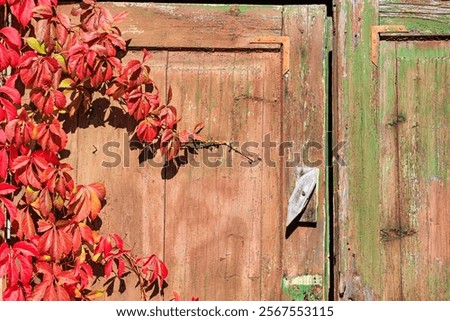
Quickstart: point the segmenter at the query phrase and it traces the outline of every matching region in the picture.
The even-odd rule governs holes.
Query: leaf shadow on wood
[[[68,133],[76,133],[77,130],[82,129],[102,127],[111,127],[115,129],[124,129],[129,133],[133,133],[128,139],[128,147],[132,150],[140,150],[138,158],[139,166],[142,166],[144,162],[148,162],[155,159],[159,148],[159,142],[148,144],[140,142],[136,135],[135,130],[139,122],[132,117],[124,110],[116,106],[112,105],[108,99],[102,97],[94,100],[90,109],[86,112],[78,111],[72,116],[65,114],[60,115],[60,119],[63,124],[63,129]],[[179,155],[170,161],[163,161],[163,163],[151,162],[152,166],[156,166],[161,167],[161,178],[165,180],[174,178],[181,166],[188,164],[190,158],[188,154],[197,154],[196,148],[186,147],[181,150],[185,153]],[[61,159],[68,158],[71,153],[69,150],[62,150],[60,154]]]
[[[109,278],[110,279],[106,280],[103,286],[106,290],[107,296],[111,296],[118,291],[121,295],[125,292],[127,288],[125,279],[129,274],[130,276],[131,272],[125,272],[123,276],[119,278],[117,276]],[[118,282],[118,288],[116,291],[115,289],[117,285],[116,285]]]
[[[165,281],[164,281],[161,289],[158,283],[159,282],[154,282],[145,288],[145,292],[150,293],[149,295],[149,298],[150,300],[154,298],[159,295],[164,295],[164,290],[168,287],[168,283]]]
[[[161,178],[165,180],[169,180],[175,177],[178,172],[180,168],[186,165],[191,164],[195,167],[199,165],[197,160],[194,164],[196,165],[192,164],[194,160],[193,156],[198,154],[198,149],[191,147],[186,147],[182,149],[182,153],[176,157],[172,160],[164,163],[163,168],[161,172]]]
[[[85,112],[78,110],[72,117],[68,114],[61,114],[60,119],[63,123],[63,129],[68,133],[75,133],[78,128],[85,129],[91,127],[103,127],[110,126],[114,128],[118,128],[125,129],[129,132],[133,132],[136,127],[138,122],[124,110],[118,106],[112,105],[110,101],[107,98],[101,97],[93,100],[91,108]]]
[[[71,153],[71,151],[66,149],[59,151],[58,153],[61,160],[64,159],[66,159],[70,157]]]

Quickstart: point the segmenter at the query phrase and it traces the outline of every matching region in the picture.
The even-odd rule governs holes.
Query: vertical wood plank
[[[379,244],[380,216],[379,212],[380,196],[379,189],[374,187],[380,176],[378,164],[379,144],[377,100],[377,70],[370,61],[371,25],[378,25],[378,1],[374,0],[357,1],[345,0],[336,3],[334,52],[335,80],[333,111],[337,116],[337,128],[336,141],[346,143],[339,153],[348,166],[335,165],[335,170],[338,176],[336,188],[338,226],[337,235],[338,240],[336,298],[347,300],[372,300],[380,298],[380,255]]]
[[[236,274],[234,278],[227,279],[232,282],[227,295],[229,299],[240,300],[261,300],[261,294],[261,244],[263,239],[262,230],[262,198],[269,194],[278,192],[262,186],[262,178],[265,174],[262,163],[256,163],[251,166],[243,158],[237,157],[232,169],[234,178],[240,195],[236,200],[236,205],[242,206],[240,211],[244,226],[234,228],[243,238],[242,245],[238,244],[234,250],[236,260],[228,262],[227,269],[227,278]],[[231,129],[235,131],[232,135],[232,139],[241,143],[241,147],[262,156],[262,137],[264,129],[264,112],[271,107],[265,105],[266,99],[264,88],[270,77],[278,74],[277,72],[279,64],[271,64],[270,61],[280,61],[280,53],[266,53],[250,52],[248,53],[236,53],[234,65],[235,66],[233,95],[234,105],[231,112],[235,122]],[[224,213],[229,216],[236,210],[230,209]],[[278,235],[275,231],[266,236],[269,237],[273,234]],[[235,289],[233,293],[233,282]],[[240,123],[236,123],[238,119]]]
[[[282,204],[284,213],[286,213],[287,203],[295,185],[295,166],[319,167],[320,174],[315,201],[309,204],[309,210],[317,211],[318,222],[315,227],[298,225],[292,234],[286,233],[287,238],[283,242],[283,280],[284,299],[308,300],[321,300],[325,298],[329,289],[323,289],[325,263],[327,259],[325,251],[325,165],[325,121],[326,93],[324,61],[326,7],[322,6],[285,6],[283,18],[283,34],[290,37],[291,45],[289,77],[286,82],[283,111],[283,141],[293,145],[284,150],[285,156],[284,183]],[[284,227],[286,221],[283,216]]]
[[[399,148],[400,182],[399,187],[400,209],[400,217],[404,236],[401,240],[403,300],[447,300],[450,296],[449,270],[450,256],[450,245],[449,194],[450,144],[448,139],[450,132],[450,94],[449,71],[450,67],[449,44],[444,41],[399,43],[398,66],[398,105],[399,113],[405,120],[399,127]]]
[[[141,253],[144,255],[150,255],[155,254],[160,258],[164,260],[165,203],[166,183],[161,179],[163,164],[163,159],[159,153],[147,159],[147,155],[152,153],[148,150],[144,150],[140,149],[138,159],[139,160],[138,171],[142,181],[141,192],[143,199],[141,204],[142,222],[138,233],[141,233],[141,240],[142,244]],[[152,52],[152,57],[149,61],[152,78],[159,90],[160,96],[162,101],[166,100],[167,86],[167,67],[168,51],[164,50],[161,50]]]
[[[265,65],[265,74],[271,74],[272,81],[264,81],[263,95],[264,99],[263,113],[262,164],[263,169],[261,179],[262,186],[261,201],[262,218],[261,229],[261,301],[272,301],[281,300],[282,289],[280,283],[280,279],[282,275],[282,244],[284,235],[283,214],[281,201],[285,199],[282,196],[281,172],[282,168],[278,147],[282,140],[281,126],[282,112],[282,84],[281,61],[277,56],[276,59],[269,59]]]
[[[400,239],[396,237],[396,233],[401,228],[398,205],[398,182],[399,178],[398,167],[398,142],[397,127],[401,121],[398,114],[396,96],[397,81],[396,64],[396,43],[383,41],[380,45],[380,79],[379,83],[380,119],[379,123],[380,143],[381,146],[379,159],[380,173],[379,189],[380,193],[380,236],[381,250],[380,257],[383,268],[380,272],[380,285],[382,293],[382,299],[387,300],[395,300],[401,297],[401,266]]]
[[[144,164],[139,164],[139,150],[130,150],[130,137],[128,133],[134,129],[133,121],[128,117],[124,116],[117,106],[112,105],[108,111],[109,102],[103,98],[95,102],[92,113],[80,116],[77,131],[77,144],[72,153],[76,154],[77,183],[82,184],[87,184],[98,181],[105,185],[107,193],[105,206],[100,217],[102,221],[101,229],[103,233],[117,233],[123,237],[126,244],[136,253],[144,255],[150,255],[155,251],[161,254],[163,241],[162,218],[164,187],[164,181],[153,179],[160,177],[160,169]],[[150,63],[152,67],[154,80],[159,86],[164,93],[166,59],[167,52],[155,52]],[[138,289],[134,287],[135,282],[132,276],[126,284],[126,290],[124,294],[120,294],[123,290],[116,281],[113,296],[109,299],[122,300],[140,300],[140,295]],[[139,52],[131,52],[127,59],[141,59],[143,55]]]
[[[177,285],[180,292],[210,300],[259,300],[261,296],[261,197],[272,192],[269,188],[262,189],[261,180],[263,173],[261,164],[249,167],[246,161],[237,154],[225,152],[207,160],[207,151],[202,151],[194,159],[200,163],[196,168],[192,162],[181,168],[175,176],[167,181],[166,248],[166,260],[171,269],[171,283]],[[273,70],[271,60],[279,61],[279,53],[172,52],[169,58],[168,80],[174,89],[174,103],[185,116],[182,126],[193,127],[197,120],[206,119],[205,133],[219,140],[230,140],[242,147],[244,143],[257,143],[248,151],[260,154],[263,131],[263,113],[268,99],[273,101],[273,97],[266,97],[264,89],[271,76],[279,73],[279,65]],[[217,160],[222,163],[217,167],[205,164]]]

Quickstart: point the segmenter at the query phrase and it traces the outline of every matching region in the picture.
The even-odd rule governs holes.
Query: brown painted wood
[[[288,283],[301,276],[316,275],[324,279],[324,261],[328,259],[325,253],[325,222],[326,218],[324,197],[325,193],[325,150],[324,146],[325,124],[325,109],[326,99],[324,75],[326,66],[324,66],[325,26],[326,6],[287,6],[284,11],[283,35],[289,36],[291,40],[290,71],[285,84],[283,108],[283,133],[282,141],[292,143],[292,147],[286,149],[284,159],[286,166],[283,172],[283,197],[282,201],[283,213],[286,213],[287,203],[295,185],[295,166],[309,166],[320,167],[320,177],[318,187],[315,192],[316,196],[308,206],[310,211],[317,211],[317,226],[298,226],[283,242],[283,276]],[[292,294],[285,293],[283,299],[325,299],[328,291],[321,281],[319,286],[313,286],[313,292],[304,294],[294,289]],[[287,219],[283,214],[283,227]],[[311,143],[318,144],[308,148]]]
[[[383,43],[381,50],[382,64],[380,71],[380,110],[383,118],[380,123],[381,143],[380,164],[381,176],[380,187],[382,218],[380,236],[382,246],[382,295],[383,299],[426,300],[445,300],[448,296],[448,264],[450,254],[448,236],[450,224],[447,218],[448,206],[447,195],[448,175],[448,126],[450,122],[448,116],[449,87],[448,80],[448,44],[442,41],[404,42],[388,42]]]
[[[145,2],[141,3],[137,2],[128,3],[124,2],[113,2],[102,4],[115,14],[124,11],[129,13],[128,18],[118,25],[123,32],[124,39],[131,39],[130,45],[136,47],[179,48],[245,48],[278,47],[271,45],[249,44],[256,36],[281,36],[282,14],[282,6],[255,6],[184,4],[166,4]],[[63,10],[68,13],[73,5],[69,5]]]
[[[282,179],[282,157],[280,159],[279,148],[271,146],[269,142],[262,146],[262,172],[261,181],[262,185],[261,204],[262,215],[261,224],[261,295],[260,300],[280,300],[282,292],[280,281],[282,274],[282,245],[284,234],[284,228],[283,221],[286,212],[283,212],[282,203],[284,199],[281,181]],[[262,89],[265,99],[263,103],[263,142],[269,141],[278,143],[282,141],[282,136],[281,121],[283,116],[282,95],[282,82],[274,80],[281,78],[282,73],[279,59],[273,59],[265,60],[265,69],[273,72],[272,81],[265,81]]]
[[[224,156],[217,158],[225,163],[216,168],[210,167],[204,162],[197,168],[186,165],[167,184],[166,243],[166,262],[172,268],[171,284],[178,286],[182,294],[199,296],[207,300],[259,300],[261,296],[261,238],[279,239],[276,226],[266,235],[261,235],[262,213],[278,216],[276,212],[269,213],[262,210],[262,198],[272,195],[274,203],[279,203],[278,184],[262,185],[263,169],[262,164],[250,167],[244,158],[224,150]],[[280,106],[265,102],[272,102],[280,92],[264,92],[270,74],[280,77],[280,53],[183,53],[170,53],[169,60],[168,81],[174,88],[175,103],[185,117],[184,124],[194,126],[196,120],[205,119],[210,136],[243,144],[255,143],[260,147],[249,149],[262,155],[263,113]],[[195,159],[201,163],[207,153],[201,152]],[[279,133],[280,123],[275,120],[274,132]],[[271,253],[276,257],[280,253]],[[279,61],[275,65],[271,61]]]

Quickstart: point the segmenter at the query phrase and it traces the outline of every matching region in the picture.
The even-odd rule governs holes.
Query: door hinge
[[[254,44],[258,43],[263,44],[281,44],[282,46],[282,72],[284,77],[288,75],[290,63],[290,38],[287,36],[267,36],[265,37],[258,37],[252,40],[250,43]]]
[[[403,33],[408,32],[408,30],[405,26],[397,25],[380,25],[376,26],[372,26],[371,29],[371,59],[372,63],[376,66],[378,66],[379,54],[379,48],[380,34],[383,33]]]

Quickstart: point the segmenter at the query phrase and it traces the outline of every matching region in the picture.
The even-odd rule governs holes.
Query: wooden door
[[[382,280],[381,292],[384,299],[423,300],[446,300],[450,298],[450,104],[450,42],[445,40],[411,41],[383,41],[381,45],[380,86],[380,132],[381,138],[380,175],[380,190],[382,203],[380,228]]]
[[[165,292],[168,299],[176,289],[183,297],[197,296],[204,300],[235,300],[326,299],[328,294],[328,266],[327,215],[325,203],[325,158],[326,88],[327,30],[325,6],[235,6],[132,3],[107,3],[112,12],[129,11],[128,19],[121,26],[125,38],[131,38],[132,56],[139,56],[139,50],[146,48],[152,51],[153,58],[150,62],[154,79],[163,95],[171,85],[175,104],[183,117],[181,127],[192,128],[197,121],[204,120],[206,124],[203,134],[214,139],[232,142],[263,159],[251,166],[238,154],[221,148],[213,153],[205,150],[189,157],[179,168],[161,168],[161,160],[157,158],[143,161],[143,150],[130,150],[127,132],[131,126],[114,114],[114,108],[99,109],[81,122],[71,138],[72,161],[77,164],[79,182],[103,181],[108,193],[102,228],[106,231],[116,231],[124,235],[127,243],[138,253],[157,253],[169,267],[168,287]],[[292,233],[286,234],[285,224],[287,203],[295,183],[295,167],[312,161],[320,170],[320,179],[308,211],[317,212],[317,222],[310,224],[297,223]],[[282,62],[284,48],[277,44],[252,43],[259,37],[281,37],[290,37],[290,50]],[[134,283],[131,279],[126,285],[128,291],[114,299],[139,299],[137,292],[133,290]],[[308,148],[308,142],[315,142],[314,148]],[[290,71],[284,75],[287,62]]]

